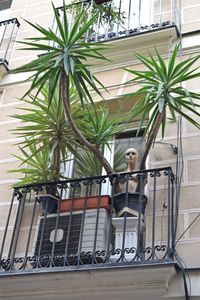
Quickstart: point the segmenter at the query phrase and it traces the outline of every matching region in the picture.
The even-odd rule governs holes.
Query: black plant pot
[[[145,209],[146,207],[147,201],[147,197],[144,195],[139,195],[141,194],[136,192],[134,193],[128,193],[128,195],[125,193],[120,193],[115,195],[114,198],[114,206],[116,213],[118,217],[122,217],[126,213],[128,217],[138,217],[140,212],[141,212],[141,219],[144,220]],[[126,201],[126,195],[128,196],[127,203],[127,205],[125,205]]]
[[[38,202],[40,203],[42,212],[44,214],[46,212],[50,214],[56,213],[57,212],[57,208],[58,206],[57,201],[50,196],[45,196],[44,194],[44,197],[40,197],[39,201]]]

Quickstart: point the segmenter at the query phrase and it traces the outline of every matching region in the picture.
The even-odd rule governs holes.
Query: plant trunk
[[[110,175],[114,173],[114,171],[110,164],[109,163],[105,158],[101,152],[96,146],[91,143],[85,138],[77,127],[71,115],[69,104],[69,100],[67,96],[68,93],[67,92],[68,87],[66,81],[67,83],[67,78],[65,72],[63,71],[61,75],[61,99],[63,103],[64,108],[66,117],[69,123],[70,128],[72,129],[79,142],[87,148],[95,155],[102,165],[106,171],[107,174]]]
[[[58,176],[60,172],[61,163],[60,150],[60,144],[59,141],[55,149],[55,164],[56,176]]]
[[[140,170],[144,170],[145,168],[146,160],[152,146],[155,139],[157,135],[161,124],[164,116],[165,114],[165,107],[164,107],[162,112],[158,114],[155,124],[148,139],[146,144],[146,148],[141,161],[140,166]]]

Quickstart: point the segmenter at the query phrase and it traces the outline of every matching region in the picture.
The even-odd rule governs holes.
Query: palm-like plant
[[[34,75],[31,76],[32,80],[32,84],[28,93],[36,88],[38,93],[41,91],[42,87],[47,84],[48,88],[48,95],[49,105],[51,104],[53,96],[57,88],[60,90],[60,98],[63,105],[65,114],[69,127],[74,132],[75,138],[98,158],[108,174],[112,173],[113,170],[98,147],[87,139],[81,132],[74,121],[71,111],[70,105],[71,101],[70,87],[73,85],[79,98],[82,103],[90,101],[92,102],[92,98],[89,92],[89,88],[100,94],[97,85],[102,86],[100,82],[93,76],[85,60],[91,57],[99,60],[106,59],[99,51],[106,47],[95,43],[83,42],[81,38],[85,35],[88,29],[93,23],[96,17],[94,16],[90,21],[83,25],[84,12],[75,18],[75,20],[70,28],[67,18],[65,3],[64,5],[63,16],[63,24],[61,21],[55,7],[53,5],[54,14],[58,30],[55,34],[51,29],[46,29],[38,25],[33,24],[29,22],[27,22],[40,33],[40,37],[29,38],[24,42],[20,42],[28,46],[27,50],[44,51],[45,53],[31,62],[14,70],[15,73],[28,72],[34,71]],[[49,45],[53,43],[53,47]]]
[[[127,69],[126,70],[135,76],[131,81],[135,83],[139,83],[142,87],[135,94],[142,94],[137,104],[132,111],[132,116],[133,118],[141,114],[141,120],[138,132],[145,121],[149,116],[149,122],[143,135],[147,135],[146,149],[142,158],[140,166],[140,169],[144,169],[147,156],[157,136],[160,126],[162,129],[162,138],[164,137],[167,118],[167,108],[174,122],[177,118],[177,114],[182,116],[196,127],[200,128],[200,124],[191,117],[188,113],[192,113],[199,117],[200,115],[196,108],[200,107],[200,105],[193,101],[193,99],[200,100],[200,94],[192,92],[183,87],[181,83],[195,78],[200,77],[200,73],[196,72],[197,68],[191,69],[200,56],[191,57],[181,62],[177,63],[178,58],[179,46],[177,45],[174,49],[171,55],[168,63],[167,64],[156,50],[156,59],[150,53],[148,58],[139,54],[135,54],[139,61],[146,67],[146,71],[139,71]]]
[[[101,163],[97,160],[93,153],[86,151],[80,151],[75,157],[75,175],[77,175],[80,177],[87,177],[100,176],[102,173],[102,167]],[[116,148],[114,154],[114,164],[113,168],[117,173],[119,172],[123,172],[124,170],[122,163],[124,159],[124,152],[121,148]]]
[[[63,106],[60,104],[58,91],[56,90],[52,98],[51,105],[49,108],[48,95],[48,91],[47,86],[43,86],[40,92],[40,97],[38,96],[34,101],[33,97],[22,100],[29,106],[20,108],[20,110],[24,111],[24,114],[15,114],[13,117],[21,121],[22,121],[22,125],[18,126],[13,132],[19,137],[23,137],[24,139],[19,145],[29,149],[26,153],[30,152],[33,157],[35,148],[36,153],[43,150],[48,148],[49,154],[49,159],[51,158],[56,171],[58,175],[60,171],[61,161],[65,161],[65,160],[68,155],[68,150],[73,153],[74,148],[76,145],[76,141],[73,135],[71,130],[66,122]],[[75,113],[77,119],[80,115],[76,109]]]
[[[55,181],[63,178],[61,171],[61,163],[65,164],[70,152],[75,155],[77,163],[77,167],[84,165],[85,176],[93,176],[101,174],[101,165],[92,152],[84,151],[84,156],[80,155],[76,147],[85,147],[76,138],[66,122],[63,106],[59,99],[59,92],[56,90],[52,98],[50,108],[48,100],[48,90],[45,85],[41,90],[39,95],[34,99],[22,99],[29,107],[19,108],[25,113],[12,116],[22,122],[14,131],[17,136],[23,138],[23,141],[19,143],[21,154],[20,159],[22,167],[17,172],[23,172],[27,177],[19,183],[35,183],[38,170],[38,182],[49,182],[49,178]],[[89,104],[83,108],[77,100],[77,96],[71,88],[71,113],[76,124],[82,134],[100,149],[107,145],[111,137],[121,132],[121,127],[122,117],[119,115],[111,119],[106,108],[102,107],[96,109],[93,105]],[[44,155],[44,163],[41,162]],[[26,168],[22,165],[26,164]],[[52,172],[52,176],[48,175]],[[48,154],[48,162],[47,159],[47,152]]]
[[[55,167],[52,160],[50,158],[49,153],[49,149],[48,147],[44,147],[38,151],[37,147],[35,145],[31,145],[28,149],[28,151],[27,151],[21,147],[20,148],[21,154],[19,155],[15,155],[15,156],[21,163],[21,167],[17,168],[18,169],[11,170],[8,172],[15,173],[20,173],[24,175],[26,176],[22,178],[21,178],[15,186],[21,186],[25,185],[42,183],[55,182],[57,181],[65,178],[62,172],[58,172]]]

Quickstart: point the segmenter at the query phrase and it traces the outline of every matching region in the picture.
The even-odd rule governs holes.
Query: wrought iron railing
[[[20,24],[17,18],[13,18],[11,19],[10,19],[3,21],[0,22],[0,62],[3,63],[8,67],[9,63],[12,53],[14,45],[17,35]]]
[[[174,240],[173,235],[173,217],[174,213],[173,194],[174,177],[171,168],[163,168],[137,172],[118,174],[112,177],[104,176],[71,180],[54,183],[32,185],[15,188],[8,213],[8,217],[2,221],[0,233],[1,238],[0,259],[0,272],[20,272],[40,268],[74,268],[78,269],[85,266],[93,268],[115,265],[129,265],[158,262],[173,259]]]
[[[99,5],[96,0],[83,0],[81,1],[72,1],[72,4],[67,6],[67,10],[70,21],[75,17],[75,15],[82,11],[86,11],[86,15],[85,20],[90,19],[92,16],[97,15],[96,20],[93,25],[89,30],[85,38],[89,41],[104,41],[129,36],[140,34],[146,32],[163,29],[174,25],[179,31],[179,23],[180,19],[179,12],[179,4],[180,0],[165,0],[167,1],[159,0],[124,0],[102,1]],[[63,7],[57,9],[62,17]]]

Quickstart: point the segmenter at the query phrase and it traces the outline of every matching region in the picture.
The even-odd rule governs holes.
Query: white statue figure
[[[138,151],[134,148],[130,148],[126,150],[126,154],[125,154],[127,166],[127,172],[132,172],[137,171],[138,160],[139,156]],[[138,184],[138,180],[137,176],[133,174],[130,180],[128,180],[128,192],[134,193],[136,190]],[[117,192],[126,192],[127,188],[127,180],[123,179],[119,182],[117,189]]]

